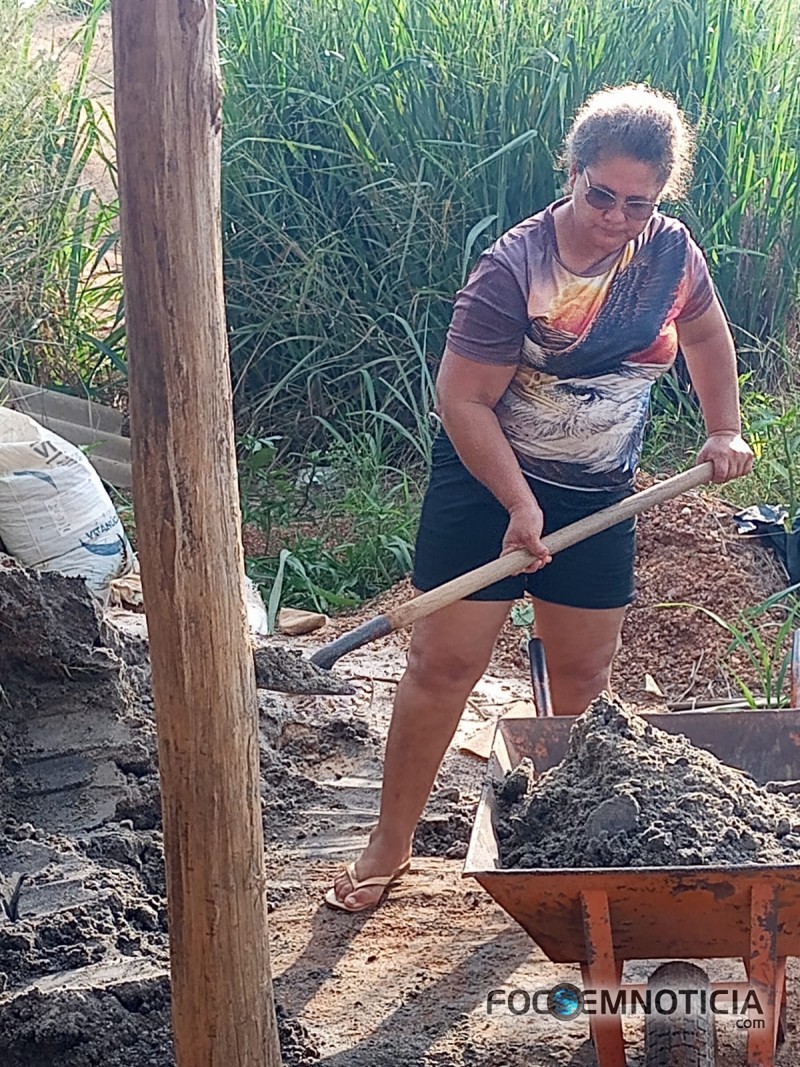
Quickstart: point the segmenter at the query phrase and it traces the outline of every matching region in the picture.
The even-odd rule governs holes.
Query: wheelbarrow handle
[[[403,628],[500,580],[520,573],[534,559],[526,549],[518,549],[391,609],[319,649],[310,659],[315,665],[328,669],[344,654],[392,632]],[[565,527],[543,538],[543,543],[553,555],[623,521],[711,480],[714,466],[710,463],[704,463],[656,484],[621,501]]]

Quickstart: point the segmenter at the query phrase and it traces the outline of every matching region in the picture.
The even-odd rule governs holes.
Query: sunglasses
[[[650,218],[657,207],[657,203],[638,198],[622,199],[607,190],[593,186],[590,180],[588,169],[584,166],[587,188],[585,194],[586,202],[594,209],[601,211],[610,211],[618,205],[627,219],[639,221],[645,221]]]

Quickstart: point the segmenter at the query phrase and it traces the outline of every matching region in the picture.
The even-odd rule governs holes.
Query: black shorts
[[[434,442],[431,476],[422,509],[416,545],[413,585],[421,591],[429,590],[499,557],[509,519],[507,510],[465,469],[447,436],[441,431]],[[631,518],[555,555],[548,565],[536,572],[505,578],[465,599],[484,601],[509,601],[523,597],[525,592],[550,603],[581,608],[604,609],[627,606],[634,600],[635,518]],[[560,487],[528,477],[533,492],[544,514],[544,534],[550,533],[629,496],[633,490],[583,491]]]

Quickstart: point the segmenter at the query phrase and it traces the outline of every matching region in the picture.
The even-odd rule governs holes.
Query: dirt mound
[[[168,1006],[168,980],[163,977],[146,981],[112,983],[106,987],[47,993],[35,990],[17,998],[0,1009],[0,1035],[6,1067],[39,1067],[47,1062],[62,1067],[87,1067],[101,1063],[109,1067],[166,1067],[174,1063]]]
[[[4,1067],[41,1067],[45,1062],[67,1067],[169,1067],[175,1063],[171,1032],[169,979],[162,975],[134,981],[117,980],[103,986],[49,993],[34,990],[19,997],[0,1011],[0,1045],[4,1049]],[[277,1004],[276,1013],[284,1067],[313,1067],[319,1060],[318,1042],[308,1026],[291,1017]]]
[[[800,863],[800,802],[767,791],[742,772],[722,764],[716,757],[693,746],[683,735],[668,734],[603,695],[572,726],[566,758],[534,783],[530,761],[522,761],[497,789],[500,814],[496,827],[504,867],[544,868],[724,865]]]
[[[39,1067],[46,1062],[65,1067],[168,1067],[173,1062],[169,1007],[167,907],[155,727],[146,643],[107,624],[81,580],[29,571],[6,558],[0,570],[0,614],[12,625],[0,627],[0,761],[0,819],[0,1042],[7,1067]],[[262,691],[262,756],[266,819],[285,817],[319,790],[295,765],[291,744],[297,711]],[[316,1040],[300,1022],[279,1010],[279,1024],[286,1067],[305,1067],[318,1059]],[[366,740],[356,725],[332,717],[321,731],[305,730],[323,752]]]
[[[735,674],[760,693],[760,679],[741,651],[726,657],[731,635],[697,607],[708,609],[730,623],[741,626],[741,612],[753,608],[789,585],[788,577],[773,553],[736,533],[731,516],[736,509],[702,490],[669,502],[640,517],[637,534],[637,598],[626,617],[622,637],[622,647],[615,662],[613,684],[624,700],[654,702],[645,690],[645,675],[651,674],[669,701],[703,700],[721,696],[741,696]],[[682,602],[696,607],[666,607],[661,605]]]

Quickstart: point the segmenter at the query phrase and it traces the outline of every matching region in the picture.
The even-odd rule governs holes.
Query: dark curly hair
[[[565,141],[562,163],[567,171],[575,167],[579,172],[603,158],[623,156],[651,165],[657,174],[664,196],[675,199],[684,195],[691,172],[694,150],[694,132],[686,117],[672,97],[643,84],[628,84],[603,89],[590,96],[577,113]]]

